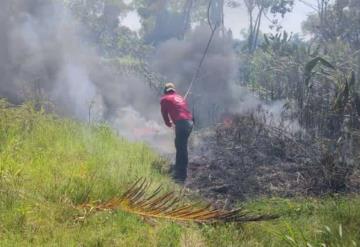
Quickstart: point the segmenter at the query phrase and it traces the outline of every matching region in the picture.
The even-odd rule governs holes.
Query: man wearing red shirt
[[[185,99],[180,95],[176,93],[174,83],[166,83],[164,90],[164,94],[161,99],[161,111],[165,124],[169,127],[173,127],[175,124],[175,132],[176,162],[174,168],[174,179],[180,183],[184,183],[186,179],[187,175],[188,155],[188,150],[187,146],[189,137],[191,133],[193,126],[193,117],[190,111],[187,103]]]

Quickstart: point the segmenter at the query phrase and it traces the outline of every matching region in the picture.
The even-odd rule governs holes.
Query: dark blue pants
[[[175,140],[176,154],[176,161],[174,169],[174,179],[177,180],[181,181],[185,181],[187,176],[188,156],[188,139],[192,131],[193,127],[193,122],[190,120],[180,120],[176,122],[176,126],[175,130],[176,134]]]

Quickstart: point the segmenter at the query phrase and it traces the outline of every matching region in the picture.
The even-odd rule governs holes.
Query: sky
[[[286,31],[291,32],[297,33],[301,34],[302,30],[301,31],[301,26],[302,22],[306,19],[308,15],[314,12],[310,7],[299,1],[295,1],[294,8],[292,12],[287,14],[283,20],[280,16],[280,22]],[[244,6],[240,6],[239,8],[228,8],[230,7],[225,8],[224,19],[224,23],[226,27],[231,29],[235,38],[241,38],[241,31],[247,28],[249,20],[248,19],[248,15]],[[264,32],[269,32],[271,31],[269,27],[270,23],[267,19],[264,19],[261,29]],[[272,16],[268,15],[270,17]]]
[[[295,33],[299,33],[301,38],[301,26],[302,22],[306,19],[308,15],[314,12],[312,8],[299,1],[295,1],[294,8],[292,12],[287,14],[284,19],[281,19],[280,22],[286,31]],[[248,25],[248,16],[245,8],[243,5],[237,8],[232,8],[226,7],[224,12],[224,21],[225,27],[231,29],[235,38],[241,38],[241,31],[246,29]],[[141,27],[140,21],[139,17],[135,11],[131,11],[122,21],[122,25],[129,27],[132,31],[139,31]],[[270,22],[266,18],[262,25],[261,30],[264,32],[270,32],[269,26]],[[307,0],[307,2],[311,2],[315,0]]]

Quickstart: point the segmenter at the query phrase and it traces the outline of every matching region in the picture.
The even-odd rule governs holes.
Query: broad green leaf
[[[308,86],[310,79],[311,79],[313,70],[315,67],[319,62],[326,67],[327,67],[334,70],[336,69],[333,65],[323,58],[321,57],[316,57],[309,61],[305,66],[305,84]]]

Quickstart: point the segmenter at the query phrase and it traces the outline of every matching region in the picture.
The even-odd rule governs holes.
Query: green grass
[[[217,229],[210,227],[205,231],[206,237],[210,246],[315,246],[340,246],[344,247],[353,246],[358,246],[360,242],[360,200],[359,196],[336,196],[338,197],[316,198],[300,198],[294,199],[272,198],[258,200],[246,203],[245,207],[252,210],[252,212],[265,213],[265,212],[279,215],[279,219],[272,221],[247,224],[239,228],[235,225],[231,225]],[[218,232],[222,237],[216,238],[214,232]]]
[[[84,213],[73,206],[89,200],[104,200],[120,195],[137,177],[145,177],[151,179],[155,185],[162,183],[167,190],[177,190],[176,186],[156,168],[162,161],[154,152],[142,143],[131,143],[119,137],[106,125],[89,126],[75,121],[47,114],[42,111],[35,111],[30,103],[19,107],[9,107],[5,101],[0,101],[0,246],[307,246],[350,246],[360,245],[360,196],[343,196],[323,198],[303,198],[291,199],[271,198],[248,202],[243,206],[253,212],[279,214],[281,218],[274,221],[240,225],[230,224],[223,226],[184,225],[165,221],[160,221],[153,225],[136,216],[121,212],[104,212],[83,218]]]

